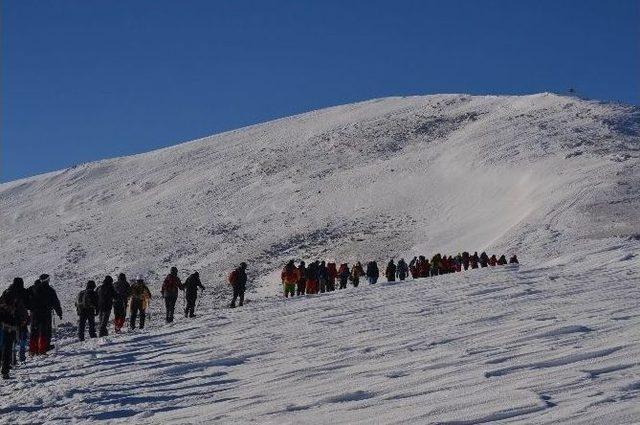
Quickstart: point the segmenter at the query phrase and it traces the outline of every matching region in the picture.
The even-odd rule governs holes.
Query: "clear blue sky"
[[[102,158],[139,153],[218,132],[326,106],[391,95],[465,92],[476,94],[528,93],[546,91],[564,92],[573,86],[586,97],[640,104],[640,0],[593,1],[583,0],[349,1],[243,1],[149,0],[121,1],[71,0],[57,1],[3,0],[1,8],[1,136],[0,181],[7,181]]]

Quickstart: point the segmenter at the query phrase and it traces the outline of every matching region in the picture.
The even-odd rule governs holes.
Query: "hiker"
[[[139,323],[139,329],[144,329],[146,314],[151,296],[150,291],[141,275],[138,275],[135,282],[131,285],[130,290],[131,297],[130,300],[130,325],[131,329],[136,329],[136,321],[138,314],[140,318]]]
[[[497,265],[497,259],[495,254],[489,258],[489,265],[492,266],[492,267]]]
[[[28,342],[29,328],[30,319],[28,311],[30,303],[28,290],[24,288],[24,282],[22,278],[16,277],[13,282],[3,293],[4,296],[9,297],[16,297],[17,301],[17,314],[16,331],[13,337],[13,343],[18,345],[19,360],[22,362],[26,362],[26,350]],[[16,365],[18,359],[14,352],[12,364]]]
[[[284,295],[287,299],[289,295],[294,296],[296,288],[296,285],[299,279],[298,270],[295,266],[293,260],[290,260],[285,266],[281,274],[281,279],[284,290]]]
[[[470,261],[470,256],[468,252],[464,251],[462,254],[462,265],[465,271],[468,270]]]
[[[242,262],[235,270],[231,272],[228,279],[229,283],[232,287],[233,291],[233,296],[232,300],[230,304],[230,308],[236,308],[236,300],[239,299],[239,306],[243,306],[247,280],[246,269],[247,266],[245,262]]]
[[[318,291],[318,262],[314,261],[309,264],[306,271],[306,295],[312,294],[316,294]]]
[[[199,277],[199,273],[200,272],[196,271],[188,277],[184,283],[183,287],[185,291],[185,299],[186,303],[185,312],[185,317],[189,317],[191,318],[195,317],[195,309],[197,297],[198,288],[204,291],[205,287],[203,286]]]
[[[10,379],[9,372],[13,357],[13,350],[19,328],[27,322],[28,318],[28,314],[24,302],[24,284],[21,278],[15,278],[12,284],[0,297],[0,372],[3,379]]]
[[[481,268],[484,268],[488,266],[489,258],[487,254],[483,251],[480,255],[479,260]]]
[[[307,272],[304,261],[301,261],[298,267],[297,268],[299,277],[297,282],[297,286],[296,295],[298,296],[305,295],[306,283],[306,276]]]
[[[457,272],[461,272],[462,270],[462,255],[461,253],[457,253],[459,254],[455,257],[454,258],[455,271]]]
[[[440,269],[441,255],[438,253],[432,257],[431,264],[431,277],[439,275]]]
[[[473,252],[475,253],[470,257],[470,265],[472,269],[476,269],[478,268],[479,258],[477,252]]]
[[[354,287],[358,287],[360,277],[364,275],[365,274],[362,266],[360,262],[356,262],[356,264],[352,267],[351,272],[350,280],[351,280]]]
[[[104,279],[102,285],[97,289],[98,302],[97,309],[99,316],[99,335],[100,337],[108,335],[108,325],[116,294],[113,283],[113,278],[108,274]]]
[[[388,282],[393,282],[395,281],[396,273],[396,266],[392,258],[388,263],[385,271],[385,275],[387,279]]]
[[[507,263],[507,261],[505,256],[504,254],[500,256],[497,262],[497,265],[506,265]]]
[[[428,259],[427,259],[423,256],[419,256],[418,261],[417,270],[419,277],[423,278],[425,277],[429,277],[430,275],[430,264]]]
[[[29,346],[29,350],[32,355],[43,354],[55,347],[51,344],[52,330],[52,311],[55,311],[59,318],[62,319],[62,309],[56,291],[49,285],[50,279],[49,274],[42,274],[38,280],[29,288],[29,294],[32,322]]]
[[[317,273],[319,290],[321,293],[325,293],[327,291],[327,287],[329,278],[329,274],[326,265],[325,261],[321,261],[317,269]]]
[[[128,282],[125,273],[120,273],[117,280],[114,285],[115,297],[113,305],[114,315],[114,329],[116,333],[119,333],[124,325],[126,318],[127,303],[131,294],[131,286]]]
[[[519,264],[519,262],[517,257],[515,254],[510,258],[509,263],[510,264]]]
[[[369,284],[376,284],[379,277],[379,271],[378,266],[376,261],[370,261],[367,265],[366,274]]]
[[[161,293],[165,301],[166,313],[166,323],[172,323],[174,318],[174,311],[178,295],[178,291],[182,289],[182,284],[178,276],[178,269],[175,267],[171,267],[170,272],[165,278],[162,286]]]
[[[409,266],[409,270],[411,277],[415,279],[419,277],[418,268],[418,257],[414,256],[412,260],[410,261]]]
[[[350,271],[347,263],[342,263],[338,271],[339,287],[339,289],[346,289],[348,280],[350,276]]]
[[[335,286],[336,280],[338,273],[335,262],[329,262],[327,265],[328,276],[327,291],[333,291],[335,290]]]
[[[408,274],[408,267],[404,259],[402,257],[398,262],[396,269],[396,274],[400,281],[404,281]]]
[[[88,321],[88,330],[90,338],[96,338],[95,318],[99,310],[99,296],[96,292],[96,282],[90,279],[85,286],[87,287],[78,294],[75,305],[78,316],[78,337],[80,341],[85,341],[85,328]],[[102,314],[100,318],[102,320]]]

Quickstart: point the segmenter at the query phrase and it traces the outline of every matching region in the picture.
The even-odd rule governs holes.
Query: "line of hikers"
[[[55,312],[62,320],[62,309],[56,291],[49,285],[50,279],[49,275],[43,273],[30,288],[25,289],[23,278],[16,277],[13,282],[0,296],[0,354],[1,374],[4,379],[9,378],[9,369],[18,363],[18,357],[22,363],[26,360],[27,345],[31,356],[45,354],[54,347],[51,343],[52,333],[52,313]],[[138,322],[140,330],[144,328],[152,292],[139,274],[133,283],[129,283],[125,274],[121,272],[115,282],[108,274],[98,288],[93,280],[88,281],[85,288],[76,297],[75,305],[78,318],[78,340],[84,341],[86,328],[91,338],[107,336],[112,309],[114,314],[113,324],[115,332],[119,333],[125,324],[128,309],[131,329],[135,329]],[[173,322],[176,302],[180,291],[185,291],[185,317],[194,318],[197,304],[198,290],[205,290],[197,271],[188,276],[184,283],[178,278],[178,269],[173,267],[163,281],[161,292],[165,304],[167,324]],[[246,269],[247,265],[243,262],[229,274],[228,281],[233,290],[233,297],[230,307],[234,308],[237,300],[243,306],[247,280]],[[98,334],[96,334],[96,317],[98,317]]]
[[[348,263],[342,263],[338,268],[335,262],[328,262],[316,260],[308,265],[302,260],[296,267],[294,260],[290,260],[281,271],[281,280],[285,297],[328,292],[336,290],[336,283],[339,285],[337,289],[346,289],[348,281],[355,287],[359,286],[360,278],[365,277],[370,284],[376,284],[379,278],[380,272],[376,261],[369,261],[365,270],[359,261],[349,269]],[[466,270],[498,265],[517,264],[518,260],[516,255],[512,256],[507,264],[506,256],[502,254],[499,258],[495,255],[489,256],[483,251],[479,256],[476,251],[472,256],[466,251],[455,256],[446,256],[439,253],[433,256],[430,261],[424,256],[414,257],[408,265],[402,257],[396,265],[393,259],[388,262],[384,275],[388,281],[405,280],[409,275],[413,278],[418,278],[434,276]]]

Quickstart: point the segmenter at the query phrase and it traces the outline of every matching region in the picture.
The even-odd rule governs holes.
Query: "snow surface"
[[[16,274],[30,281],[47,271],[64,304],[67,314],[58,329],[57,351],[15,370],[16,380],[1,387],[1,423],[74,422],[93,420],[190,423],[484,423],[493,421],[535,423],[632,423],[640,421],[640,261],[640,111],[637,107],[588,101],[545,93],[531,96],[483,96],[445,95],[380,99],[311,112],[135,156],[105,160],[0,185],[0,276],[7,285]],[[331,259],[350,262],[442,252],[453,253],[466,249],[520,255],[521,268],[497,268],[291,300],[279,299],[278,271],[288,258]],[[150,329],[79,343],[73,339],[73,299],[86,280],[120,272],[146,274],[155,297]],[[197,320],[160,324],[159,281],[173,264],[183,273],[199,269],[207,287]],[[218,309],[229,293],[223,282],[231,266],[247,260],[253,285],[244,309]]]

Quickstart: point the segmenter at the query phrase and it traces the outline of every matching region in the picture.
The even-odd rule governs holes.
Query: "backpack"
[[[87,309],[95,307],[92,305],[88,296],[87,290],[82,290],[78,295],[76,302],[76,307],[78,311],[84,310]]]
[[[237,284],[238,278],[238,274],[237,270],[235,270],[231,272],[228,278],[229,284],[233,286],[234,286]]]

